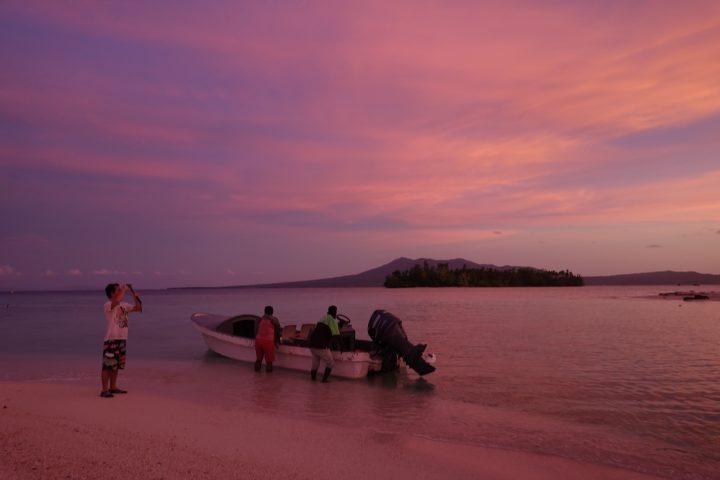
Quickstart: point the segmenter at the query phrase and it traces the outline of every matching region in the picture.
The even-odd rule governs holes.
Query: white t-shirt
[[[128,336],[128,314],[133,310],[134,306],[128,303],[119,303],[115,308],[111,310],[112,301],[109,301],[104,304],[104,310],[106,321],[106,331],[105,340],[126,340]]]

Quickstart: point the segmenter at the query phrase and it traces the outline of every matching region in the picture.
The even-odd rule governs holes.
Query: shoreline
[[[550,480],[560,478],[607,479],[655,479],[660,478],[618,468],[538,454],[452,443],[361,427],[349,428],[290,418],[281,418],[267,413],[203,405],[187,401],[134,392],[111,399],[97,398],[97,388],[88,381],[77,385],[15,381],[0,383],[0,450],[3,459],[0,463],[0,476],[7,479],[44,478],[125,478],[223,478],[228,477],[293,479],[354,478],[449,478]]]

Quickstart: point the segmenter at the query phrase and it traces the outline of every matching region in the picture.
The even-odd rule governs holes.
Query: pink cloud
[[[102,269],[93,270],[91,273],[94,275],[102,276],[115,275],[125,275],[126,272],[116,270],[112,270],[105,268],[100,268]]]
[[[9,265],[0,265],[0,276],[7,276],[14,275],[18,274],[17,270],[11,266]]]
[[[16,204],[27,208],[26,218],[57,209],[94,232],[119,217],[138,228],[133,234],[148,240],[147,256],[163,255],[165,246],[178,238],[195,240],[193,246],[212,258],[218,243],[267,231],[293,242],[343,239],[348,251],[379,238],[398,246],[449,245],[461,242],[515,242],[527,232],[572,227],[585,229],[665,221],[679,232],[689,222],[709,224],[720,220],[717,190],[720,174],[707,157],[717,151],[719,140],[658,142],[634,149],[618,139],[706,121],[712,127],[720,107],[720,7],[715,1],[650,9],[637,3],[601,10],[585,3],[559,6],[512,2],[459,5],[373,2],[352,5],[242,6],[228,2],[218,9],[199,3],[170,11],[150,3],[115,6],[84,2],[69,7],[51,2],[8,2],[1,8],[8,18],[62,40],[68,33],[82,39],[89,52],[49,54],[40,41],[11,53],[0,93],[0,111],[25,129],[0,145],[0,165],[23,176],[23,188],[14,187]],[[54,228],[39,221],[9,236],[38,235],[59,252],[76,247]],[[121,268],[165,278],[186,267],[166,260],[147,267],[140,263]],[[95,275],[120,275],[120,271],[92,268],[104,258],[98,255],[89,265],[70,260]],[[89,46],[96,43],[113,46],[99,57]],[[125,242],[128,238],[97,235],[99,242]],[[23,241],[1,240],[15,251],[23,250]],[[216,273],[231,275],[219,258]],[[285,253],[266,250],[266,262]]]

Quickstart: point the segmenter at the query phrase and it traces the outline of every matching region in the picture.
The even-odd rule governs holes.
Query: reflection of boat
[[[208,347],[215,352],[224,356],[243,361],[254,362],[256,358],[254,346],[255,326],[260,317],[253,315],[241,315],[230,317],[205,313],[196,313],[191,316],[192,323],[201,334]],[[332,375],[349,378],[363,378],[370,373],[394,370],[398,367],[397,356],[403,356],[404,351],[395,351],[392,346],[371,341],[355,339],[355,332],[345,316],[347,322],[341,329],[342,351],[332,351],[335,362]],[[310,350],[307,345],[308,337],[315,324],[304,324],[300,332],[296,332],[294,325],[285,326],[276,353],[275,366],[290,369],[309,371],[311,360]],[[425,374],[435,370],[430,364],[435,362],[435,356],[424,352],[423,345],[421,351],[414,350],[410,366],[414,368],[422,362],[428,366],[418,373]],[[405,344],[412,346],[402,330],[402,334],[393,331],[392,344],[405,348]]]

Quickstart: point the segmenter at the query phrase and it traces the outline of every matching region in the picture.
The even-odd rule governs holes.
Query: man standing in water
[[[100,396],[104,398],[111,398],[116,394],[124,394],[128,392],[118,388],[117,383],[118,371],[125,368],[126,350],[126,344],[128,333],[128,314],[134,312],[142,312],[142,302],[130,284],[124,286],[115,283],[106,285],[105,292],[108,299],[104,306],[104,312],[106,320],[106,331],[103,348],[103,360],[101,374],[102,390]],[[129,290],[134,299],[134,306],[121,301]]]
[[[265,359],[267,372],[272,372],[272,364],[275,358],[275,348],[279,341],[281,327],[277,318],[273,316],[274,311],[272,306],[266,306],[264,310],[264,316],[257,322],[256,329],[255,342],[256,356],[255,371],[259,372],[261,368],[263,358]]]
[[[327,383],[332,369],[334,365],[334,360],[330,348],[330,344],[334,339],[339,340],[340,335],[337,318],[337,306],[331,305],[328,309],[326,316],[319,321],[312,332],[309,341],[312,356],[311,379],[316,380],[318,368],[322,359],[325,363],[325,367],[322,382]]]

